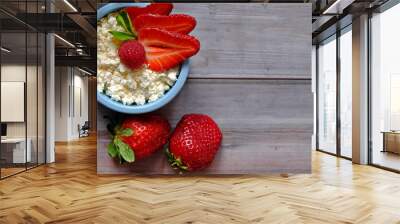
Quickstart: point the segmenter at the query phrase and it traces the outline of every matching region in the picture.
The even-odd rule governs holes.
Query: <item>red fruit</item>
[[[110,151],[110,145],[109,148],[109,155],[113,157],[117,156],[122,160],[120,161],[133,162],[148,157],[156,151],[160,149],[167,143],[170,131],[170,124],[165,118],[155,115],[144,115],[142,116],[137,116],[126,118],[121,125],[114,129],[112,145],[116,148],[117,152]],[[134,153],[133,159],[125,158],[122,151],[124,147],[127,147],[128,153],[130,149]]]
[[[167,31],[156,28],[144,28],[139,31],[138,37],[138,41],[144,46],[146,54],[146,59],[150,69],[154,71],[161,72],[176,66],[188,58],[192,56],[198,52],[200,48],[200,42],[194,37],[189,35],[172,32]]]
[[[147,7],[129,7],[125,8],[125,10],[128,14],[131,20],[134,21],[135,18],[140,15],[145,14],[167,15],[169,15],[173,8],[173,7],[172,3],[150,3],[152,4],[145,6]]]
[[[194,171],[203,169],[209,166],[212,162],[221,144],[222,138],[222,134],[220,129],[216,123],[209,116],[200,114],[187,114],[189,115],[184,115],[177,125],[170,139],[169,148],[167,152],[168,159],[172,167],[179,168],[183,170]]]
[[[125,120],[122,124],[122,129],[130,128],[134,133],[130,136],[126,137],[122,137],[122,141],[127,144],[128,144],[135,154],[135,158],[139,160],[146,157],[150,155],[157,150],[167,143],[170,131],[170,125],[168,121],[164,118],[160,116],[152,115],[147,115],[139,117],[132,117]]]
[[[146,59],[145,50],[142,44],[141,44],[137,41],[133,40],[129,40],[122,43],[118,51],[119,56],[122,63],[128,67],[132,69],[136,69],[140,67],[144,64]]]
[[[137,32],[144,28],[157,28],[173,32],[176,32],[186,34],[190,33],[196,25],[196,21],[194,17],[188,15],[182,14],[165,15],[161,15],[143,14],[144,15],[137,16],[133,23],[134,27]]]

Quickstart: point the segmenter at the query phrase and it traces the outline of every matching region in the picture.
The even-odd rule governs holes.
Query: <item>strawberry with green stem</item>
[[[201,114],[188,114],[183,116],[177,125],[170,139],[169,146],[165,151],[168,160],[172,168],[182,171],[195,171],[207,168],[213,161],[220,147],[222,140],[222,133],[219,127],[211,117]]]
[[[119,159],[120,163],[126,162],[131,163],[146,158],[160,149],[167,143],[170,131],[170,125],[166,119],[157,115],[143,115],[141,116],[133,116],[122,119],[122,122],[112,122],[108,125],[108,129],[112,137],[112,140],[108,146],[108,153],[110,157]]]

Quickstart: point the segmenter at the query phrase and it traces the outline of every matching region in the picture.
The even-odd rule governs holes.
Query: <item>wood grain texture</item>
[[[311,48],[311,4],[291,4],[241,3],[224,4],[218,3],[175,3],[173,13],[185,13],[194,16],[197,21],[197,26],[191,34],[197,37],[201,43],[201,49],[198,55],[192,58],[191,75],[200,75],[204,77],[242,77],[287,78],[311,78],[311,60],[310,56]]]
[[[96,174],[96,138],[84,138],[79,141],[56,145],[56,163],[42,166],[10,178],[0,181],[0,224],[29,223],[72,223],[98,223],[111,224],[115,223],[164,224],[199,224],[203,223],[240,224],[258,223],[275,224],[290,224],[297,223],[312,224],[316,223],[333,224],[341,223],[400,224],[400,175],[372,167],[353,164],[349,161],[318,152],[312,152],[313,170],[312,174],[303,175],[266,175],[258,176],[250,175],[194,177],[133,177],[124,175],[108,176],[100,176]]]
[[[250,4],[176,3],[174,13],[186,13],[196,17],[198,24],[193,34],[200,39],[202,45],[200,53],[191,59],[190,76],[183,90],[169,105],[157,112],[166,117],[174,126],[185,113],[205,113],[213,117],[222,128],[224,136],[223,144],[212,166],[199,174],[256,174],[273,172],[278,173],[299,173],[310,172],[310,157],[313,114],[312,110],[311,77],[311,4]],[[105,129],[106,121],[102,119],[103,115],[112,113],[99,105],[98,128],[98,174],[169,174],[173,173],[161,151],[147,160],[137,162],[130,166],[121,166],[109,158],[106,152],[109,137]]]
[[[175,126],[179,119],[186,113],[202,113],[211,115],[222,129],[224,136],[222,147],[212,165],[201,173],[224,174],[241,174],[275,172],[292,172],[297,173],[310,172],[310,145],[312,130],[312,100],[309,81],[282,81],[260,80],[201,80],[191,79],[186,84],[179,96],[171,103],[161,110],[156,112],[164,116]],[[122,173],[143,174],[169,174],[174,172],[169,166],[162,151],[148,159],[141,161],[129,166],[121,166],[108,157],[106,147],[110,140],[105,126],[107,121],[103,120],[98,125],[99,144],[98,149],[98,174]],[[110,112],[103,107],[99,106],[99,119]]]

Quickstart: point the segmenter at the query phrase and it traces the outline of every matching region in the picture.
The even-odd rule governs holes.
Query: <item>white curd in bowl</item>
[[[179,66],[163,72],[155,72],[149,69],[145,65],[141,68],[134,70],[132,70],[121,63],[118,54],[118,46],[113,41],[113,36],[108,32],[112,30],[117,31],[124,31],[123,28],[118,25],[116,19],[116,13],[111,13],[106,17],[102,18],[97,25],[97,91],[102,92],[112,98],[113,100],[121,102],[126,105],[130,105],[134,104],[139,105],[143,105],[147,102],[151,102],[155,101],[164,95],[164,93],[174,85],[179,71]]]

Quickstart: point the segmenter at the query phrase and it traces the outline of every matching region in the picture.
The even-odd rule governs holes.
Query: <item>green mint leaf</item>
[[[109,156],[113,158],[117,156],[118,152],[118,151],[114,144],[113,143],[109,143],[107,147],[107,151],[109,155]]]
[[[123,12],[121,12],[121,13],[117,15],[116,20],[117,20],[117,24],[124,28],[124,30],[126,26],[125,23],[124,17],[122,15]]]
[[[128,33],[134,34],[131,21],[128,14],[124,11],[123,11],[119,13],[116,18],[117,22],[118,26],[119,25]]]
[[[120,140],[119,138],[115,138],[114,143],[117,146],[119,153],[123,160],[125,160],[127,162],[131,163],[135,161],[135,157],[133,152],[129,146],[130,145],[128,145]]]
[[[129,15],[125,12],[124,11],[120,13],[120,14],[124,21],[125,27],[124,27],[126,31],[131,32],[129,33],[133,33],[131,20],[130,19]]]
[[[117,31],[109,31],[113,36],[116,39],[121,41],[125,41],[133,39],[135,39],[135,36],[133,34]]]
[[[123,129],[120,133],[121,136],[128,137],[133,135],[133,130],[130,128],[125,128],[127,129]]]

